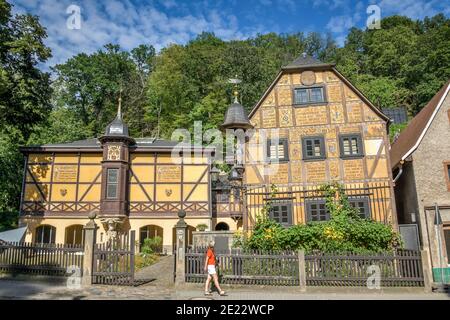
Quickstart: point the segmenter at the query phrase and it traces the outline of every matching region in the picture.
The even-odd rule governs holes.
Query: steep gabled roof
[[[394,169],[400,161],[404,160],[412,154],[416,150],[431,124],[447,95],[450,88],[450,81],[448,81],[436,94],[420,112],[413,118],[409,124],[403,131],[392,145],[390,150],[391,166]]]
[[[334,66],[334,64],[324,63],[321,61],[311,56],[304,53],[295,60],[287,65],[282,67],[282,69],[287,69],[285,70],[292,69],[302,68],[317,67],[329,67]]]
[[[313,57],[303,54],[291,63],[287,65],[282,67],[280,71],[274,80],[255,105],[249,114],[249,119],[254,114],[266,97],[274,87],[283,74],[288,73],[295,71],[312,70],[330,70],[334,72],[339,78],[343,82],[348,86],[359,96],[361,100],[365,103],[380,117],[387,122],[391,121],[382,111],[370,102],[368,98],[347,79],[335,68],[335,64],[331,63],[324,63],[317,59]]]

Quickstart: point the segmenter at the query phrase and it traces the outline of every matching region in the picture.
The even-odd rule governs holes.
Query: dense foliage
[[[398,234],[394,232],[391,226],[382,223],[359,217],[356,210],[350,204],[341,187],[337,184],[331,184],[322,187],[326,200],[326,206],[330,214],[330,220],[322,222],[310,222],[304,225],[297,225],[285,228],[273,220],[268,218],[267,210],[270,210],[270,201],[266,208],[258,218],[254,230],[248,238],[243,235],[236,239],[235,244],[245,248],[265,250],[292,250],[302,249],[309,253],[315,250],[323,252],[351,252],[360,253],[389,251],[402,244]]]
[[[441,14],[417,22],[405,17],[395,16],[383,18],[380,30],[351,29],[342,48],[337,47],[332,37],[318,33],[266,34],[240,41],[224,41],[209,33],[203,33],[184,45],[170,45],[157,53],[151,44],[141,45],[129,52],[122,50],[118,45],[108,44],[93,54],[80,53],[61,64],[51,67],[55,80],[51,83],[49,74],[40,70],[38,63],[45,63],[51,55],[50,49],[43,44],[47,34],[34,15],[11,15],[11,6],[4,0],[0,1],[0,211],[14,212],[18,210],[23,166],[23,159],[17,148],[21,145],[64,142],[98,136],[115,114],[119,95],[122,91],[124,117],[130,127],[131,134],[136,137],[147,136],[170,138],[173,129],[181,127],[191,129],[195,120],[202,121],[204,129],[215,127],[223,121],[223,116],[231,97],[231,88],[226,80],[236,76],[243,80],[240,89],[242,104],[250,110],[274,78],[282,65],[289,63],[304,51],[324,61],[335,61],[338,69],[380,107],[407,106],[411,116],[418,112],[450,77],[450,20]]]
[[[154,236],[156,237],[148,238],[144,239],[144,241],[140,251],[142,255],[158,253],[162,252],[162,238],[158,236]]]
[[[51,95],[50,78],[48,73],[42,72],[37,65],[44,62],[51,56],[50,49],[43,44],[43,40],[46,36],[46,30],[40,25],[37,17],[29,15],[11,15],[11,7],[7,2],[0,0],[0,219],[0,228],[6,228],[17,223],[10,218],[13,213],[16,217],[19,203],[23,166],[23,158],[18,149],[20,145],[26,144],[35,127],[47,118],[52,108],[50,101]]]

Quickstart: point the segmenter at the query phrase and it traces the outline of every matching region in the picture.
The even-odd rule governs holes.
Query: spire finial
[[[235,78],[229,79],[229,81],[227,82],[234,84],[233,93],[234,99],[234,103],[239,103],[238,100],[239,91],[238,90],[238,84],[242,82],[241,80],[237,78],[239,76],[235,75]]]
[[[308,53],[304,52],[302,54],[303,58],[306,58],[307,54]]]
[[[122,96],[122,88],[120,88],[118,101],[118,105],[117,118],[120,120],[122,120],[121,105],[122,99],[121,94]]]

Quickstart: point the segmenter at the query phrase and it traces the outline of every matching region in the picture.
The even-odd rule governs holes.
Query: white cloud
[[[47,66],[65,62],[69,58],[81,52],[91,53],[99,49],[107,43],[116,43],[126,50],[130,50],[140,44],[151,44],[158,50],[172,43],[184,44],[203,31],[213,32],[219,37],[225,40],[247,38],[265,30],[260,25],[249,28],[242,28],[236,16],[229,11],[204,8],[203,12],[190,12],[176,15],[177,10],[165,10],[167,13],[150,4],[137,6],[128,0],[109,0],[105,2],[85,0],[81,0],[76,3],[81,9],[81,30],[71,30],[66,27],[66,20],[68,16],[65,9],[74,2],[70,0],[57,1],[51,0],[32,1],[28,0],[16,0],[14,11],[19,13],[28,12],[39,16],[41,24],[47,29],[48,37],[45,42],[52,50],[53,57],[47,62]],[[175,8],[178,4],[171,0],[165,1],[160,0],[159,3],[165,8]]]
[[[341,7],[345,7],[352,4],[347,0],[312,0],[313,7],[326,7],[329,9],[335,9]]]
[[[395,14],[407,16],[413,19],[421,19],[428,15],[430,17],[435,15],[440,12],[448,12],[449,8],[448,2],[439,0],[434,0],[430,1],[424,0],[404,0],[400,1],[394,0],[383,0],[378,3],[373,3],[380,6],[382,18],[384,16]]]

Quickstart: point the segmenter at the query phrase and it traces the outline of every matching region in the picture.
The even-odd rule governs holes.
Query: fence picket
[[[397,250],[397,257],[391,253],[381,253],[366,255],[351,253],[323,253],[317,252],[305,255],[305,268],[307,285],[314,285],[325,286],[329,285],[338,286],[365,286],[367,278],[371,275],[367,273],[369,265],[378,265],[382,273],[382,286],[423,286],[423,276],[421,270],[420,252]],[[232,283],[266,285],[298,285],[298,255],[292,251],[275,252],[268,250],[232,250],[225,252],[216,253],[219,267],[222,277],[222,283]],[[204,254],[204,248],[189,248],[186,252],[186,282],[200,282],[207,276],[202,272],[201,265]],[[398,272],[400,268],[402,272],[401,277]]]
[[[65,274],[70,261],[71,265],[75,265],[82,269],[82,257],[77,259],[77,254],[84,252],[81,246],[76,247],[69,245],[59,244],[53,245],[34,243],[24,243],[12,242],[10,243],[4,243],[0,244],[0,270],[9,273],[21,273],[41,275],[49,275],[60,276]]]

